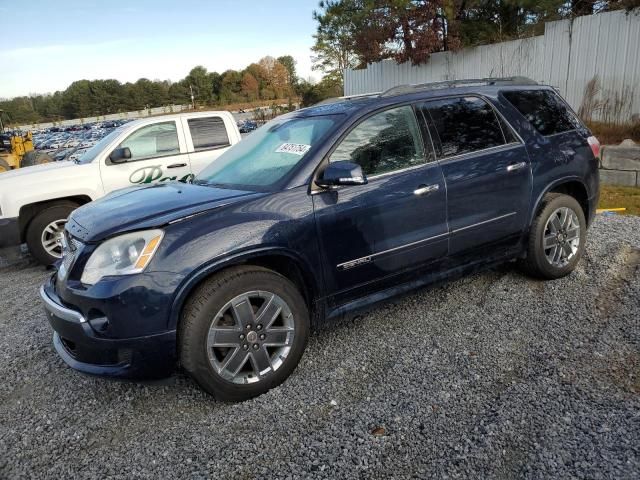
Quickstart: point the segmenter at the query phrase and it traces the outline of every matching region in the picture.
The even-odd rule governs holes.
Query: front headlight
[[[81,279],[82,283],[93,285],[103,277],[111,275],[125,275],[138,273],[143,271],[153,257],[163,237],[163,230],[149,230],[125,234],[111,239],[103,243],[93,252],[84,269]]]

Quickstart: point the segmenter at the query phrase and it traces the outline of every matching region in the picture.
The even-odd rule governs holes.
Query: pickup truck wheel
[[[574,270],[584,251],[586,239],[586,223],[583,210],[579,204],[574,198],[567,195],[556,193],[552,193],[545,196],[531,227],[527,248],[527,257],[522,261],[521,265],[526,273],[539,278],[548,279],[556,279],[567,275]]]
[[[38,262],[45,265],[49,265],[62,257],[61,237],[64,230],[64,226],[70,213],[78,206],[71,203],[62,203],[53,205],[38,213],[28,226],[26,234],[26,241],[30,252]]]
[[[309,314],[304,300],[294,284],[276,272],[255,266],[243,266],[228,269],[206,281],[189,299],[183,310],[179,331],[180,363],[202,388],[219,400],[228,401],[241,401],[257,396],[282,383],[293,371],[299,362],[307,343],[309,328]]]

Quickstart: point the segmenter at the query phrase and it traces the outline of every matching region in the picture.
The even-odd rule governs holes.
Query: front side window
[[[129,147],[131,154],[131,159],[128,161],[133,161],[170,155],[179,154],[180,152],[176,124],[175,122],[164,122],[143,127],[135,131],[120,144],[119,148]]]
[[[266,124],[229,149],[200,173],[193,182],[197,184],[232,187],[251,190],[256,189],[260,190],[267,189],[282,179],[306,158],[309,151],[324,138],[333,127],[342,119],[340,115],[308,117],[277,118]]]
[[[507,91],[502,93],[505,97],[534,127],[541,134],[546,136],[573,130],[580,127],[577,120],[564,103],[555,93],[549,90],[532,90],[530,91]]]
[[[440,156],[444,158],[473,152],[503,145],[506,143],[502,127],[492,108],[482,99],[475,97],[456,97],[426,102],[423,106],[424,113],[431,119],[440,139]]]
[[[425,163],[425,155],[419,128],[413,110],[411,106],[402,106],[375,114],[362,122],[351,131],[331,154],[329,161],[350,161],[360,165],[365,175],[372,176],[420,165]]]
[[[189,128],[193,142],[194,150],[199,151],[225,147],[230,144],[223,118],[217,117],[208,117],[206,118],[193,118],[188,120]]]

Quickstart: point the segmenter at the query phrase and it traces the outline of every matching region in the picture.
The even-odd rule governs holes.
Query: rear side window
[[[492,108],[482,99],[475,97],[457,97],[425,102],[422,107],[424,114],[430,119],[440,139],[441,149],[440,156],[444,158],[473,152],[504,145],[513,141],[513,134],[508,130],[509,140],[506,142],[503,127]],[[508,128],[505,123],[504,128]]]
[[[228,146],[230,144],[225,125],[223,119],[219,117],[208,117],[204,118],[196,118],[188,119],[188,123],[192,138],[195,151],[206,150]]]
[[[546,136],[573,130],[579,127],[577,120],[573,114],[569,111],[563,101],[554,92],[547,90],[534,90],[532,91],[509,91],[503,92],[504,97],[531,123],[539,133]]]

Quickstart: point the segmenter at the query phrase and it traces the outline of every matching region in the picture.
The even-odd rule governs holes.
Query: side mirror
[[[338,161],[336,162],[331,162],[315,182],[317,185],[326,188],[334,186],[347,185],[363,185],[368,183],[366,177],[363,173],[360,165],[349,161]]]
[[[110,154],[109,158],[112,163],[123,163],[132,158],[130,149],[127,146],[122,148],[117,148]]]

